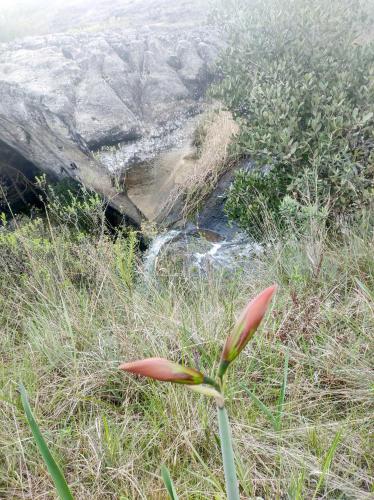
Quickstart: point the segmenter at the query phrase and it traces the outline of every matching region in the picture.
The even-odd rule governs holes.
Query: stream
[[[163,258],[167,259],[169,251],[172,258],[177,253],[182,256],[184,261],[188,268],[199,273],[204,273],[211,269],[225,269],[234,271],[240,267],[241,268],[252,261],[257,256],[261,255],[263,251],[262,246],[251,240],[243,233],[239,233],[231,239],[224,239],[216,232],[195,229],[194,231],[178,230],[170,230],[157,236],[153,241],[144,256],[144,270],[146,275],[153,275],[157,270],[158,264]]]

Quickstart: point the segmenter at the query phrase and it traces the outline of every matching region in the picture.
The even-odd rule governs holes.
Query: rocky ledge
[[[63,33],[27,38],[0,46],[0,174],[8,168],[21,170],[26,177],[41,172],[55,178],[71,177],[107,197],[113,206],[138,225],[141,221],[142,214],[124,191],[119,193],[113,185],[110,172],[93,152],[112,145],[131,143],[135,154],[141,158],[148,137],[152,138],[154,153],[166,146],[171,147],[173,133],[191,116],[199,113],[205,90],[211,79],[210,67],[222,45],[219,37],[214,29],[208,26],[181,26],[156,22],[151,28],[144,26],[132,29],[118,26],[107,31]]]

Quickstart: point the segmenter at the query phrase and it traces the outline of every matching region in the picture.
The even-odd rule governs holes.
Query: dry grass
[[[235,136],[239,130],[239,126],[234,120],[230,112],[221,110],[214,112],[210,112],[204,116],[195,133],[195,144],[197,152],[196,157],[190,157],[188,167],[179,173],[176,185],[170,194],[161,212],[166,215],[172,208],[180,205],[182,218],[186,220],[190,215],[195,213],[201,206],[204,200],[215,188],[220,178],[231,166],[229,159],[229,148]]]
[[[162,499],[167,497],[160,476],[160,464],[167,463],[182,499],[224,498],[222,464],[216,438],[215,410],[212,403],[179,387],[148,382],[118,373],[118,362],[153,355],[167,356],[211,371],[233,318],[250,296],[275,280],[281,286],[272,310],[258,335],[230,372],[229,409],[231,416],[243,498],[342,498],[372,499],[373,456],[371,442],[373,403],[374,263],[372,230],[364,225],[349,230],[344,240],[334,244],[327,239],[313,242],[323,255],[318,275],[309,257],[312,240],[280,242],[249,269],[238,275],[213,274],[203,277],[189,276],[174,269],[159,278],[144,280],[140,264],[128,258],[126,240],[119,239],[115,244],[101,233],[96,236],[78,235],[61,226],[54,228],[39,222],[26,222],[14,232],[0,232],[0,328],[1,332],[0,453],[0,497],[16,499],[54,499],[53,487],[23,417],[16,389],[19,380],[25,384],[42,429],[60,462],[77,499]],[[274,412],[282,378],[283,360],[288,350],[290,363],[282,430],[278,432],[243,390],[243,383]],[[326,467],[328,452],[335,437],[339,436],[330,467]],[[132,282],[125,274],[131,260],[137,269]]]

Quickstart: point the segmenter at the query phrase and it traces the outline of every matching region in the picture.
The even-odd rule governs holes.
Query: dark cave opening
[[[24,215],[33,217],[36,214],[43,214],[45,211],[45,203],[47,199],[45,189],[40,188],[36,179],[44,173],[32,163],[5,143],[0,140],[0,213],[5,213],[7,220],[20,215]],[[123,228],[128,225],[128,219],[109,204],[107,204],[105,211],[106,226],[109,234],[116,238],[119,229]],[[66,178],[62,180],[48,177],[47,182],[61,190],[65,189],[78,193],[81,187],[77,181],[71,178]],[[145,245],[142,237],[139,237],[140,248],[145,250]]]
[[[29,213],[32,208],[41,206],[40,194],[34,179],[41,174],[40,170],[32,163],[1,140],[0,142],[0,211],[7,214],[22,213]]]

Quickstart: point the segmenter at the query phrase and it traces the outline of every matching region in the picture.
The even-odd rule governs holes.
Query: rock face
[[[158,22],[166,16],[161,7],[166,1],[154,0],[150,14],[153,26],[132,29],[117,27],[106,31],[56,34],[34,37],[0,45],[0,169],[8,166],[19,169],[26,175],[39,171],[55,178],[71,177],[107,197],[111,204],[135,224],[140,224],[142,215],[126,193],[115,191],[110,174],[94,151],[117,144],[132,144],[135,160],[139,144],[139,156],[147,138],[152,137],[154,151],[190,117],[200,111],[202,97],[211,77],[209,67],[216,57],[221,45],[218,35],[210,27],[181,26]],[[138,1],[134,3],[145,8],[148,0]],[[180,2],[181,10],[185,2]]]

